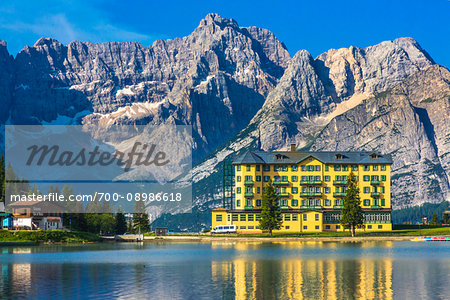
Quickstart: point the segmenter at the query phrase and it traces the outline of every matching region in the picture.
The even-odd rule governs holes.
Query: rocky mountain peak
[[[201,27],[211,25],[216,25],[222,28],[228,26],[232,27],[239,28],[238,24],[234,19],[228,18],[222,18],[219,14],[213,13],[208,13],[205,18],[200,21],[199,27]]]

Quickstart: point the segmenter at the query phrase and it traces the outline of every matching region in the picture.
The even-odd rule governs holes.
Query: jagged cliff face
[[[103,126],[114,124],[182,124],[193,125],[192,147],[195,161],[206,159],[193,169],[197,204],[214,206],[220,190],[220,163],[235,152],[250,148],[269,150],[286,149],[291,142],[306,149],[376,150],[394,154],[393,177],[393,194],[394,208],[449,199],[450,137],[449,128],[449,79],[448,70],[435,64],[426,52],[412,38],[402,38],[365,48],[354,47],[330,50],[314,58],[305,50],[300,51],[291,59],[285,46],[268,30],[255,27],[239,27],[236,21],[210,13],[188,37],[155,41],[150,48],[136,43],[86,43],[75,41],[65,46],[53,39],[40,39],[33,47],[25,47],[14,60],[7,52],[5,43],[0,44],[0,91],[2,106],[0,121],[16,124],[99,124]]]
[[[53,39],[41,39],[32,47],[27,47],[18,54],[15,63],[15,99],[11,111],[11,122],[18,124],[76,122],[108,124],[161,124],[167,122],[192,125],[195,139],[195,155],[197,159],[210,152],[244,127],[262,105],[265,97],[275,86],[290,58],[286,49],[271,32],[256,27],[242,28],[234,21],[210,13],[190,35],[181,39],[155,41],[151,47],[144,47],[138,43],[104,43],[100,44],[73,42],[65,46]]]

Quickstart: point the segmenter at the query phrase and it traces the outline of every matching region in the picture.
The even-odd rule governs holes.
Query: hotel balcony
[[[244,183],[246,185],[253,185],[253,180],[245,180]]]
[[[380,181],[378,180],[371,180],[370,183],[372,185],[379,185],[380,183]]]
[[[286,197],[290,195],[286,192],[278,192],[278,195],[282,197]]]
[[[335,185],[346,185],[347,183],[346,179],[345,181],[341,180],[334,180],[333,183]]]
[[[378,205],[373,205],[372,204],[371,209],[380,209],[380,206]]]
[[[246,210],[252,210],[253,208],[253,206],[249,206],[247,205],[243,208]]]
[[[347,194],[344,192],[345,193],[339,192],[334,192],[333,195],[335,197],[343,197]]]
[[[245,192],[244,195],[246,197],[252,197],[254,195],[253,192]]]
[[[307,205],[305,206],[301,206],[300,209],[304,209],[319,210],[323,208],[320,206],[313,206]]]
[[[333,209],[342,209],[343,207],[343,205],[335,205],[334,204]]]
[[[322,195],[322,193],[320,192],[302,192],[301,191],[300,196],[305,197],[321,197]]]
[[[321,185],[322,183],[322,181],[311,181],[307,180],[303,181],[304,180],[300,181],[300,185]]]
[[[380,193],[378,192],[371,192],[371,196],[374,197],[379,197],[380,195]]]
[[[274,181],[273,184],[276,185],[287,185],[290,183],[287,181],[281,181],[277,180],[279,181]]]

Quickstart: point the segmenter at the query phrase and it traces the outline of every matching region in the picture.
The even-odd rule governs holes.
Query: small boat
[[[410,240],[413,241],[422,241],[429,242],[436,241],[443,242],[447,241],[450,242],[450,237],[417,237],[413,239]]]

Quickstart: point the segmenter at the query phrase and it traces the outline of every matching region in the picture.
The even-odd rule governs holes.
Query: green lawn
[[[32,231],[16,231],[0,230],[0,243],[4,244],[9,243],[29,243],[52,242],[74,243],[83,242],[97,242],[103,240],[99,235],[91,233],[74,231],[70,232],[58,230],[44,231],[40,230]]]

